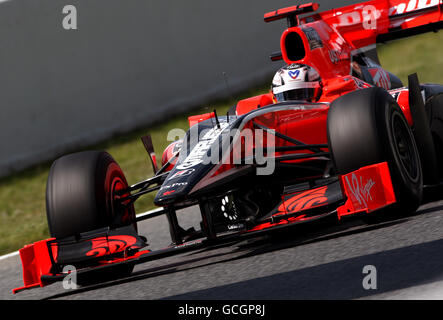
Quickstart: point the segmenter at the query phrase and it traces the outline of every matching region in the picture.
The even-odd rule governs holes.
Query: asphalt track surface
[[[21,285],[21,269],[18,256],[11,257],[0,262],[0,299],[76,299],[121,300],[132,299],[216,300],[331,299],[443,299],[443,201],[435,201],[437,196],[443,195],[443,190],[439,190],[431,201],[422,205],[415,215],[368,224],[360,219],[356,219],[312,227],[290,228],[274,234],[208,250],[201,250],[137,265],[132,275],[126,278],[67,290],[59,282],[46,287],[29,290],[13,295],[10,289]],[[152,249],[166,247],[170,242],[166,218],[161,216],[139,224],[140,233],[149,236]],[[376,268],[376,289],[366,290],[363,286],[363,268],[369,264]],[[197,225],[199,218],[198,210],[192,208],[179,213],[179,222],[185,226]]]

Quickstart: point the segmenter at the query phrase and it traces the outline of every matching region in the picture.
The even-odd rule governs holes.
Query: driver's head
[[[272,91],[277,102],[292,101],[298,100],[299,101],[304,101],[315,102],[320,97],[321,93],[320,77],[317,71],[313,68],[307,65],[297,64],[291,64],[278,70],[274,77],[272,84]]]

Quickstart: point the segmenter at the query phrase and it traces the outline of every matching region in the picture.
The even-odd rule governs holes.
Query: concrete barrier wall
[[[277,8],[294,5],[297,1],[271,0],[225,0],[221,1],[199,0],[12,0],[0,2],[0,176],[42,161],[50,160],[63,153],[104,139],[116,134],[159,121],[171,115],[227,95],[223,72],[227,73],[231,89],[238,91],[264,82],[281,64],[269,62],[269,53],[278,50],[280,34],[285,25],[285,21],[268,24],[263,23],[263,13]],[[61,12],[65,5],[74,5],[77,10],[77,30],[64,30],[62,23],[66,15]]]

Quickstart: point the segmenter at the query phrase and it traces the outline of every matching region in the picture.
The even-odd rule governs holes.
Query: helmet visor
[[[315,97],[316,93],[316,89],[320,88],[320,82],[299,82],[295,82],[287,83],[281,86],[273,88],[273,92],[276,98],[279,102],[291,100],[309,100]]]
[[[278,102],[291,101],[295,100],[310,101],[315,95],[315,88],[302,88],[304,89],[299,89],[291,90],[275,94],[274,95]]]

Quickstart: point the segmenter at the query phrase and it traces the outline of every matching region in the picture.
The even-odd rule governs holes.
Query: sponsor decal
[[[136,238],[132,236],[122,235],[118,235],[120,236],[115,236],[101,237],[91,240],[92,244],[91,250],[86,253],[86,256],[100,257],[106,255],[124,251],[129,248],[137,242]]]
[[[188,182],[176,182],[178,183],[174,183],[169,185],[163,185],[160,189],[160,191],[166,189],[168,189],[176,187],[180,187],[188,185]]]
[[[237,230],[244,229],[245,227],[245,225],[241,223],[236,223],[238,224],[231,224],[227,226],[228,228],[228,230]]]
[[[291,213],[295,213],[300,211],[309,209],[317,206],[322,205],[328,202],[328,198],[326,196],[327,186],[325,186],[320,188],[306,191],[296,194],[285,200],[280,206],[278,210],[280,212],[287,213],[285,214]]]
[[[411,12],[417,10],[428,8],[439,5],[440,4],[440,0],[411,0],[406,3],[401,3],[390,8],[389,10],[389,14],[390,16],[400,14]]]
[[[346,13],[340,12],[335,13],[338,19],[338,23],[333,26],[345,27],[352,26],[359,24],[362,24],[363,28],[367,30],[376,30],[378,21],[381,17],[382,10],[378,10],[374,5],[357,5],[354,10]],[[391,17],[427,8],[436,7],[440,4],[440,0],[409,0],[390,7],[387,14]],[[411,19],[415,19],[417,17],[411,17]],[[400,23],[404,23],[403,19]]]
[[[329,50],[329,56],[332,63],[337,64],[339,63],[340,59],[340,52],[336,50]]]
[[[319,35],[315,29],[311,27],[305,27],[301,29],[305,34],[308,40],[311,51],[312,50],[319,48],[323,48],[323,43]]]
[[[196,170],[194,169],[184,169],[186,170],[182,170],[178,171],[171,176],[168,180],[173,180],[171,179],[179,178],[190,175],[191,174]]]
[[[363,183],[363,177],[360,176],[359,180],[354,172],[351,177],[351,181],[350,182],[348,176],[345,176],[345,179],[351,194],[358,203],[364,207],[368,207],[368,202],[373,200],[371,193],[371,189],[375,186],[375,182],[371,179],[370,179]]]
[[[173,246],[174,249],[183,248],[183,247],[187,247],[199,244],[203,241],[200,239],[197,240],[185,242],[181,244]]]
[[[289,76],[293,79],[295,80],[300,74],[300,70],[296,70],[294,71],[289,71]]]
[[[357,78],[353,77],[352,79],[353,79],[356,85],[359,89],[362,89],[371,87],[371,85]]]
[[[302,65],[295,63],[291,64],[286,67],[287,70],[291,70],[296,69],[303,67]],[[283,71],[280,70],[281,74]]]
[[[184,161],[178,165],[177,164],[177,169],[182,170],[191,168],[197,165],[202,163],[206,160],[208,160],[207,153],[211,146],[219,136],[221,133],[229,124],[223,121],[220,125],[220,129],[215,127],[206,132],[200,140],[194,147]]]
[[[391,86],[390,78],[387,72],[383,69],[379,67],[378,68],[374,68],[368,69],[368,70],[373,78],[374,83],[379,87],[381,87],[387,90],[389,90]]]
[[[177,166],[177,169],[187,169],[195,166],[203,162],[203,160],[211,146],[213,142],[213,140],[204,140],[197,143],[197,144],[192,150],[186,159],[181,163]]]

